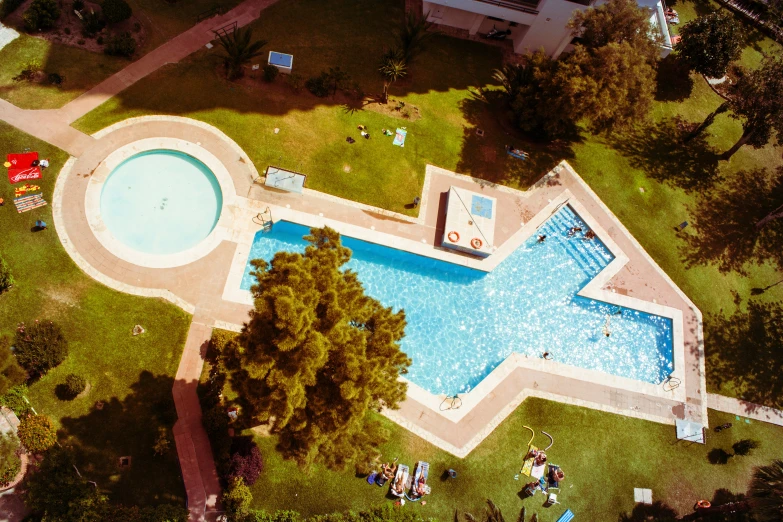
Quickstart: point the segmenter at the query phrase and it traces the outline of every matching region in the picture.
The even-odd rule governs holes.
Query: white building
[[[520,54],[536,51],[543,48],[546,53],[554,58],[569,50],[573,37],[567,26],[575,11],[583,11],[592,5],[600,5],[601,0],[425,0],[423,4],[423,14],[429,13],[428,20],[438,24],[465,30],[471,35],[487,33],[494,27],[500,30],[511,29],[511,34],[507,37],[512,40],[514,51]],[[664,12],[663,0],[637,0],[638,4],[649,9],[652,30],[663,36],[662,56],[666,56],[672,49],[671,40]]]

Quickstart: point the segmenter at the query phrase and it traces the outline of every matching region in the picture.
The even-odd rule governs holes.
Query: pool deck
[[[159,116],[128,119],[95,134],[93,143],[77,158],[70,158],[59,175],[53,205],[55,226],[68,253],[89,275],[115,289],[134,294],[166,298],[194,315],[194,324],[238,330],[251,308],[249,294],[238,289],[237,272],[244,267],[252,237],[262,227],[251,219],[268,208],[274,220],[289,219],[311,226],[327,224],[358,239],[382,240],[391,246],[489,271],[526,238],[565,201],[573,207],[618,258],[588,285],[586,295],[653,313],[673,316],[680,329],[675,338],[675,373],[683,383],[673,390],[568,366],[557,362],[512,355],[473,391],[463,396],[463,406],[458,410],[441,411],[443,399],[411,385],[409,396],[399,410],[385,412],[390,418],[442,448],[460,457],[466,455],[529,395],[673,425],[677,417],[707,424],[701,315],[693,304],[652,260],[619,221],[565,161],[524,192],[427,166],[419,217],[412,218],[305,189],[302,195],[281,192],[256,183],[260,175],[246,154],[228,137],[209,125],[184,118]],[[167,268],[149,268],[116,256],[104,247],[89,223],[98,208],[86,198],[93,174],[100,171],[106,158],[116,150],[144,139],[154,143],[156,138],[184,140],[204,149],[226,167],[234,191],[219,220],[221,238],[212,248]],[[497,198],[496,252],[486,262],[442,248],[444,197],[452,184]],[[195,365],[190,375],[197,377]]]

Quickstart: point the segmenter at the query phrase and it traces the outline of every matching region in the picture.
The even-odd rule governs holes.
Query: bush
[[[249,512],[250,505],[252,501],[252,494],[247,485],[245,485],[242,478],[236,478],[231,480],[228,487],[224,492],[222,496],[222,502],[225,512],[229,515],[229,519],[241,518]]]
[[[155,443],[153,447],[153,451],[156,456],[163,455],[169,451],[171,445],[171,441],[168,435],[167,429],[161,426],[158,431],[158,436]]]
[[[0,294],[1,294],[9,290],[16,283],[11,273],[10,268],[2,257],[0,255]]]
[[[138,22],[134,22],[133,27],[133,31],[137,33],[139,33],[140,32],[142,27],[140,23]]]
[[[83,45],[87,42],[83,39],[79,39],[78,41],[77,39],[77,44],[79,45]]]
[[[105,27],[105,22],[103,18],[100,14],[91,10],[83,14],[82,19],[82,35],[89,38],[93,37]],[[79,44],[83,44],[83,40],[82,42]]]
[[[0,395],[3,396],[16,386],[23,383],[26,378],[26,373],[19,365],[11,350],[11,341],[9,337],[4,336],[0,338]],[[1,396],[0,399],[0,405],[3,401]]]
[[[271,83],[276,79],[280,72],[278,68],[273,65],[268,64],[263,67],[263,76],[264,80]]]
[[[69,35],[71,34],[71,30],[70,27],[65,27],[63,31],[64,31],[64,34]]]
[[[24,24],[27,31],[34,31],[51,29],[61,14],[60,8],[56,0],[34,0],[24,15]]]
[[[19,448],[19,442],[15,435],[11,433],[0,433],[0,487],[5,487],[12,481],[21,468],[21,462],[17,452]]]
[[[330,92],[329,87],[329,74],[323,71],[320,76],[310,78],[306,81],[305,86],[311,93],[318,97],[324,97],[328,96]]]
[[[136,40],[127,32],[110,37],[104,51],[106,54],[111,55],[129,57],[135,53],[136,47]]]
[[[128,19],[132,14],[132,9],[128,3],[124,0],[105,0],[102,6],[103,15],[108,23],[111,24],[118,23]]]
[[[84,7],[84,1],[82,0],[73,0],[72,5],[72,9],[76,11],[81,11]]]
[[[20,384],[13,387],[0,397],[0,405],[8,407],[10,409],[20,418],[27,415],[30,411],[30,406],[24,398],[28,390],[26,384]]]
[[[35,454],[44,452],[54,446],[57,441],[56,430],[52,422],[47,416],[41,415],[26,415],[20,422],[18,429],[18,436],[20,441],[28,451]]]
[[[251,442],[250,447],[237,452],[232,455],[229,465],[229,469],[227,477],[229,480],[237,478],[242,478],[247,485],[253,485],[257,480],[263,469],[263,460],[260,452],[256,444]]]
[[[57,324],[50,321],[36,322],[28,328],[23,323],[17,328],[15,340],[15,353],[19,364],[29,372],[39,375],[43,375],[49,370],[59,365],[66,357],[68,353],[68,346],[60,328]]]
[[[0,19],[10,14],[18,8],[25,0],[4,0],[0,5]]]
[[[69,374],[65,379],[65,384],[64,382],[65,390],[68,395],[74,398],[76,397],[86,389],[87,382],[85,378],[75,374]]]
[[[304,78],[299,73],[293,73],[286,76],[286,82],[293,91],[297,93],[301,91],[301,90],[304,85]]]
[[[98,36],[96,40],[96,43],[99,45],[103,45],[104,41],[103,36]]]

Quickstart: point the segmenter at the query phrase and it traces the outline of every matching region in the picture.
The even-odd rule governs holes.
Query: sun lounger
[[[527,476],[531,476],[531,472],[535,462],[535,458],[530,455],[539,448],[533,446],[529,446],[528,452],[526,457],[524,461],[523,460],[523,465],[520,471],[523,474]]]
[[[409,494],[405,494],[407,499],[414,502],[420,500],[422,496],[429,494],[430,488],[427,484],[429,465],[429,463],[422,461],[418,461],[415,466],[414,471],[414,477],[411,483]],[[419,492],[419,484],[422,484],[422,493]]]
[[[567,509],[565,513],[559,518],[558,517],[557,522],[569,522],[574,519],[575,515],[573,513],[570,509]]]
[[[539,465],[533,465],[531,471],[530,476],[534,478],[541,479],[544,475],[546,466],[546,462],[543,463]]]
[[[397,128],[396,131],[395,137],[393,141],[393,145],[404,147],[405,142],[407,134],[407,130],[404,128]]]
[[[409,470],[408,465],[400,464],[395,475],[394,479],[391,483],[390,492],[397,497],[403,497],[409,480]]]

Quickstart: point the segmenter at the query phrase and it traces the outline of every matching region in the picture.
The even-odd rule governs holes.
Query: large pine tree
[[[315,463],[322,463],[333,469],[343,469],[348,463],[363,469],[377,454],[376,446],[384,441],[385,434],[379,423],[368,416],[371,409],[398,408],[406,393],[406,386],[398,377],[406,372],[411,360],[399,349],[406,322],[403,310],[396,313],[365,294],[356,274],[344,267],[351,257],[351,251],[342,245],[338,233],[328,228],[312,229],[305,239],[310,243],[304,254],[277,252],[270,265],[261,259],[252,261],[258,283],[251,289],[256,303],[250,319],[240,335],[236,359],[241,371],[234,375],[233,384],[247,405],[246,414],[257,420],[270,423],[272,432],[279,434],[281,452],[306,468]]]

